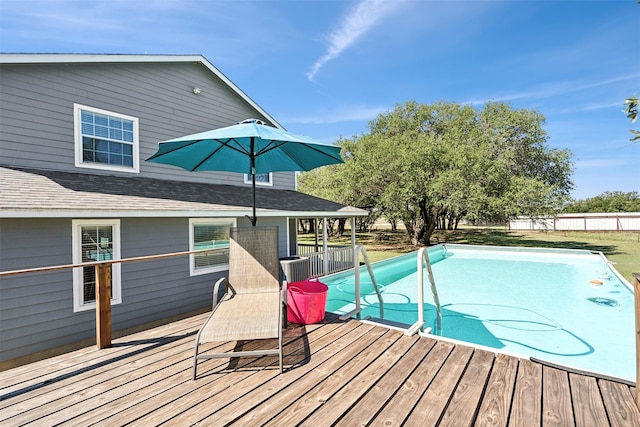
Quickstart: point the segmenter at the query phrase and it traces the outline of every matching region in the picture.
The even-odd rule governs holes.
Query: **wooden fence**
[[[640,231],[640,212],[633,213],[590,213],[568,214],[560,214],[556,216],[540,217],[531,218],[529,217],[520,217],[510,220],[509,225],[509,230],[527,230],[531,231],[535,230],[550,231]]]

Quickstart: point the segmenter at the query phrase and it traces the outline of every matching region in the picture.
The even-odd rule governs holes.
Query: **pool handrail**
[[[420,248],[417,253],[418,295],[418,321],[405,331],[405,335],[413,335],[419,331],[424,332],[424,273],[423,262],[425,263],[433,299],[436,310],[436,325],[434,333],[437,335],[442,335],[442,316],[439,298],[428,254],[427,248]]]
[[[379,302],[380,318],[384,319],[384,305],[382,297],[365,248],[363,245],[354,245],[353,258],[354,265],[355,309],[341,316],[340,319],[343,320],[356,316],[360,319],[361,306],[360,299],[360,254],[362,254],[366,266]]]

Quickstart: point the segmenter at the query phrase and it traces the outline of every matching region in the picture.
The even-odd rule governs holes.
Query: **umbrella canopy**
[[[222,171],[244,173],[252,175],[253,191],[253,209],[252,226],[256,224],[255,181],[255,174],[283,171],[308,171],[321,166],[343,163],[339,147],[325,144],[308,137],[292,134],[283,130],[269,126],[258,120],[249,119],[235,125],[181,137],[159,143],[158,150],[147,161],[174,165],[190,171]]]

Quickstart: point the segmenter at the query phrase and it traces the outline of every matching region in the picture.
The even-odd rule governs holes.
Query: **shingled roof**
[[[22,217],[114,217],[191,217],[196,216],[237,217],[251,214],[252,196],[250,187],[161,180],[148,178],[27,169],[5,166],[0,168],[0,218]],[[365,211],[294,191],[259,188],[256,192],[256,202],[259,217],[349,217],[367,215]]]

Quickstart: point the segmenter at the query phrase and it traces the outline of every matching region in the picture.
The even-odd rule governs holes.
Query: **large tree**
[[[429,105],[410,101],[385,114],[381,114],[369,124],[369,132],[340,142],[347,162],[335,169],[342,177],[338,180],[345,194],[357,195],[354,201],[357,206],[374,210],[403,222],[413,244],[428,244],[435,227],[454,227],[461,218],[502,220],[515,215],[535,215],[557,209],[572,187],[570,155],[569,151],[553,150],[546,148],[547,135],[542,128],[544,117],[534,111],[514,110],[505,103],[488,103],[480,112],[470,106],[441,102]],[[356,203],[364,200],[368,206]]]
[[[621,212],[640,212],[640,195],[636,192],[607,191],[600,194],[594,197],[581,200],[573,201],[564,208],[563,212],[570,213],[598,213]]]

